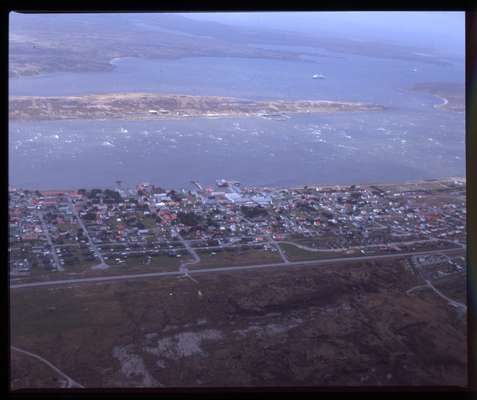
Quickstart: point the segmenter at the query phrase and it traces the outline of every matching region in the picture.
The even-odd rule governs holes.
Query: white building
[[[232,192],[234,193],[227,193],[225,194],[225,198],[232,203],[243,203],[247,202],[247,199],[245,199],[238,193]]]
[[[272,201],[271,197],[267,196],[262,196],[256,195],[251,198],[252,201],[262,206],[270,205],[272,202]]]

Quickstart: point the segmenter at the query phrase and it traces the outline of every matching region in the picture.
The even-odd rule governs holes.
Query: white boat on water
[[[325,76],[321,74],[316,74],[311,77],[314,79],[325,79]]]

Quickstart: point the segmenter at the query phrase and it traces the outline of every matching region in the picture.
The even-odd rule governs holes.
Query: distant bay
[[[217,119],[195,118],[184,121],[163,120],[159,121],[75,121],[11,122],[9,135],[9,170],[10,184],[26,187],[48,188],[112,186],[115,180],[120,179],[132,185],[140,181],[150,181],[170,187],[186,187],[193,178],[209,185],[219,178],[236,179],[248,184],[281,186],[312,183],[340,183],[396,181],[460,175],[465,175],[464,114],[433,108],[440,101],[430,94],[411,91],[413,85],[425,81],[441,82],[464,81],[464,66],[417,65],[408,62],[339,54],[341,57],[318,57],[312,62],[206,57],[171,60],[146,60],[131,58],[116,60],[113,72],[61,73],[10,79],[10,95],[46,96],[117,92],[151,92],[242,97],[254,99],[302,99],[370,102],[390,107],[387,111],[372,113],[349,113],[339,115],[297,116],[285,121],[266,120],[258,118],[237,118]],[[313,74],[323,74],[326,79],[312,79]]]

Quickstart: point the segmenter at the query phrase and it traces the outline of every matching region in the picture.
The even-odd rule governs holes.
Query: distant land
[[[245,29],[212,22],[196,21],[179,15],[167,14],[126,15],[122,14],[92,14],[87,17],[76,15],[19,14],[13,13],[10,18],[9,55],[9,78],[57,72],[111,71],[114,67],[110,61],[115,58],[128,57],[166,59],[188,57],[233,57],[307,61],[302,57],[310,54],[316,56],[314,52],[259,48],[261,45],[300,46],[341,53],[443,65],[449,63],[449,59],[430,53],[424,49],[377,42],[358,42],[350,40],[263,29]]]
[[[193,117],[213,117],[246,116],[277,118],[286,117],[285,113],[315,113],[348,111],[380,111],[386,109],[383,106],[358,102],[347,102],[316,100],[282,101],[255,101],[230,97],[145,93],[113,93],[78,96],[45,97],[29,96],[10,97],[9,119],[14,120],[47,120],[70,119],[147,119]]]
[[[441,100],[442,104],[437,104],[433,107],[444,109],[450,111],[461,112],[465,112],[465,89],[463,84],[450,82],[449,83],[443,82],[428,82],[416,84],[413,88],[414,91],[426,92],[433,95]]]
[[[110,61],[115,58],[132,57],[159,59],[175,59],[185,57],[233,57],[299,60],[299,54],[291,52],[254,48],[239,40],[241,32],[220,24],[213,28],[213,34],[199,34],[200,29],[194,29],[194,21],[182,17],[164,14],[153,14],[138,16],[115,14],[92,14],[87,16],[67,15],[57,16],[33,14],[13,14],[9,40],[9,78],[57,72],[96,72],[113,70],[114,66]],[[207,26],[207,23],[196,22],[199,28]],[[192,31],[186,27],[190,22]],[[173,29],[177,22],[178,29]]]

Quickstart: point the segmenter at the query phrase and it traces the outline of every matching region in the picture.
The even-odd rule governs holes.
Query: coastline
[[[437,95],[433,95],[442,101],[442,103],[434,105],[433,107],[436,108],[446,108],[446,105],[448,105],[449,101],[447,98]]]
[[[113,121],[176,121],[188,119],[206,119],[213,120],[226,119],[243,118],[260,119],[272,121],[280,121],[292,119],[294,117],[301,117],[316,114],[330,114],[339,112],[354,113],[370,111],[375,111],[373,110],[353,110],[341,111],[323,110],[325,111],[305,112],[291,112],[275,117],[263,116],[259,114],[234,113],[215,115],[206,115],[202,114],[192,115],[189,114],[179,115],[147,116],[149,115],[139,116],[131,116],[125,117],[120,115],[113,117],[102,118],[98,117],[85,117],[41,118],[11,118],[10,122],[36,122],[59,121]]]
[[[451,82],[426,82],[415,84],[412,90],[419,92],[430,94],[434,99],[439,99],[441,103],[431,105],[433,109],[455,112],[465,112],[465,89],[461,83]]]
[[[424,179],[408,180],[397,182],[365,182],[350,184],[309,183],[308,184],[284,186],[278,185],[244,185],[244,187],[252,189],[264,189],[279,190],[283,189],[294,190],[302,190],[306,187],[314,188],[327,189],[342,190],[351,186],[363,187],[380,186],[384,186],[388,187],[395,186],[418,185],[430,184],[444,182],[455,181],[466,184],[466,176],[448,176],[450,177],[432,178]],[[23,187],[12,185],[10,182],[8,186],[8,191],[21,191],[23,190],[51,192],[60,192],[71,193],[76,191],[81,188],[87,189],[89,190],[94,188],[113,189],[115,185],[107,186],[102,186],[98,185],[92,186],[83,186],[76,188],[52,188],[48,189],[42,188]],[[165,190],[180,190],[180,187],[172,187]],[[140,184],[142,182],[137,182],[136,185]]]
[[[265,100],[257,101],[233,97],[213,96],[198,96],[179,94],[145,93],[128,92],[130,93],[114,93],[74,96],[53,96],[49,97],[29,96],[13,96],[9,98],[9,120],[31,120],[108,119],[143,120],[172,119],[194,117],[217,118],[240,117],[259,117],[269,119],[279,119],[288,118],[290,114],[301,114],[347,112],[376,111],[383,111],[388,109],[381,105],[358,102],[322,100]]]

